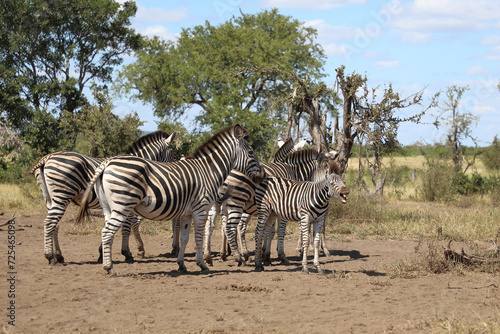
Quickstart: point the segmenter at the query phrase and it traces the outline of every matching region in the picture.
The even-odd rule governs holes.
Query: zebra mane
[[[218,138],[227,134],[231,135],[229,136],[234,136],[234,130],[235,126],[230,126],[220,131],[214,135],[203,144],[196,148],[194,152],[185,159],[192,159],[197,157],[200,156],[207,146],[209,146],[213,144]],[[243,136],[246,140],[250,142],[251,141],[251,137],[247,130],[240,126],[240,127],[244,132],[243,131]],[[214,146],[218,146],[216,143]]]
[[[317,151],[314,149],[305,149],[297,151],[288,153],[283,159],[282,162],[290,164],[295,164],[298,162],[310,161],[317,160],[319,155]]]
[[[340,175],[341,175],[342,170],[339,164],[335,161],[330,160],[328,161],[329,165],[329,173],[334,173]]]
[[[136,152],[141,148],[148,144],[148,143],[156,141],[161,138],[167,139],[170,135],[166,131],[162,130],[158,130],[156,131],[148,134],[141,137],[129,146],[130,147],[126,150],[126,154],[131,154]]]

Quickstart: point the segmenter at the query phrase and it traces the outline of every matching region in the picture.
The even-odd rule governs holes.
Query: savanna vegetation
[[[468,88],[453,86],[436,93],[429,101],[424,101],[424,90],[403,97],[389,84],[384,87],[368,87],[367,74],[347,73],[341,63],[331,77],[335,78],[335,90],[325,80],[325,53],[316,40],[316,31],[274,9],[251,15],[243,13],[215,27],[209,23],[183,29],[177,42],[140,36],[129,25],[138,7],[133,0],[120,4],[112,0],[64,1],[25,0],[0,4],[0,194],[0,209],[19,212],[44,209],[43,199],[29,170],[38,159],[49,152],[65,149],[99,157],[119,154],[143,133],[137,129],[142,125],[140,114],[133,113],[121,118],[114,113],[113,94],[151,105],[160,122],[157,128],[179,132],[175,145],[180,154],[188,154],[213,133],[229,125],[241,123],[252,133],[254,147],[262,160],[269,160],[277,149],[276,138],[302,138],[306,132],[312,139],[309,145],[323,151],[335,149],[347,183],[352,191],[349,204],[342,206],[332,203],[327,225],[329,238],[386,238],[435,239],[446,235],[457,241],[491,243],[498,239],[500,215],[500,144],[496,136],[488,147],[465,147],[462,142],[474,138],[472,128],[475,117],[459,109],[461,97]],[[449,130],[442,143],[401,146],[398,141],[398,126],[404,122],[413,122],[415,127],[424,114],[435,109],[439,111],[435,125]],[[194,108],[199,111],[192,129],[178,122],[178,118]],[[133,54],[136,61],[122,66],[125,54]],[[169,223],[157,224],[160,231]],[[408,106],[418,111],[407,114]]]

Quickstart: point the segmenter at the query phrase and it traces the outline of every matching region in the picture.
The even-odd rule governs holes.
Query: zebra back
[[[275,155],[273,162],[282,162],[285,156],[291,152],[294,151],[294,143],[293,138],[288,138],[285,142],[278,150]]]
[[[141,137],[128,148],[127,153],[129,155],[134,155],[151,160],[163,162],[170,162],[178,160],[175,151],[171,145],[176,136],[176,131],[170,135],[165,131],[159,130]]]

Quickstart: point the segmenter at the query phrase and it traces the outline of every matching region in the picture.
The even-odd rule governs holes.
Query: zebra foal
[[[44,255],[50,264],[63,263],[64,259],[58,241],[58,230],[60,221],[71,202],[80,205],[82,197],[97,167],[105,159],[86,156],[75,152],[61,151],[49,154],[41,158],[31,171],[35,176],[38,185],[45,200],[48,212],[44,222]],[[176,133],[170,135],[166,132],[160,130],[141,137],[129,147],[127,154],[143,157],[148,159],[166,162],[176,160],[176,153],[171,145]],[[128,243],[131,222],[137,219],[132,215],[123,227],[122,252],[128,262],[134,261]],[[99,205],[95,192],[91,192],[89,202],[89,208],[96,209]],[[143,246],[139,235],[134,227],[134,233],[139,245],[139,251]]]
[[[187,159],[175,162],[163,163],[147,160],[138,157],[124,156],[109,158],[99,166],[83,198],[76,222],[80,221],[86,216],[93,186],[101,205],[105,218],[105,225],[102,231],[103,259],[103,268],[111,275],[115,275],[112,262],[111,249],[114,236],[128,216],[132,212],[150,220],[171,220],[175,218],[181,218],[181,245],[177,260],[181,272],[187,271],[184,261],[184,252],[189,236],[189,230],[192,219],[194,223],[196,250],[196,262],[203,272],[208,271],[202,252],[203,233],[208,211],[218,197],[218,190],[229,173],[234,168],[257,180],[263,177],[259,162],[249,142],[251,137],[243,127],[236,125],[219,132],[201,146]]]
[[[255,232],[255,270],[260,271],[264,269],[262,262],[262,245],[266,231],[270,228],[274,218],[278,218],[282,221],[299,221],[301,230],[303,255],[302,262],[302,273],[308,273],[307,264],[307,253],[309,245],[309,235],[310,225],[313,224],[314,246],[314,266],[319,273],[323,273],[319,261],[319,248],[320,238],[319,234],[327,213],[330,197],[339,198],[343,204],[347,202],[349,191],[340,175],[340,168],[337,163],[325,160],[315,172],[314,181],[296,181],[269,176],[256,187],[255,198],[258,214],[258,222]]]

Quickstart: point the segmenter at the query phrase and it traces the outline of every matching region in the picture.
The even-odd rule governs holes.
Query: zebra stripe
[[[300,221],[303,257],[302,262],[302,269],[304,273],[308,273],[307,264],[307,254],[309,243],[309,233],[310,225],[313,224],[314,244],[314,265],[318,272],[323,273],[319,261],[319,233],[325,219],[328,208],[330,198],[335,197],[346,203],[349,192],[342,177],[338,174],[340,169],[336,162],[326,162],[315,172],[324,176],[316,175],[316,181],[295,181],[269,176],[258,186],[255,193],[255,200],[258,212],[258,222],[255,232],[256,247],[255,264],[256,272],[264,269],[262,261],[262,245],[266,230],[271,227],[271,219],[276,218],[288,221]]]
[[[213,233],[217,216],[221,211],[221,218],[223,223],[221,227],[222,243],[221,257],[225,260],[226,250],[226,244],[227,240],[225,231],[228,211],[226,201],[219,205],[215,205],[210,209],[205,227],[204,250],[204,258],[207,263],[211,265],[213,264],[211,256],[211,236]],[[232,205],[244,206],[244,204],[249,198],[253,198],[254,187],[252,180],[242,173],[232,170],[224,183],[222,192],[227,192],[228,187],[231,187],[231,194],[227,193],[227,196],[232,196],[234,201],[239,204]],[[289,138],[277,151],[274,158],[274,162],[280,162],[286,155],[294,150],[293,138]],[[178,231],[179,227],[175,224],[174,229],[174,235],[172,249],[172,253],[178,252]],[[240,220],[239,216],[234,216],[233,220]],[[245,261],[249,258],[247,257]]]
[[[279,148],[274,157],[273,162],[282,162],[285,156],[290,153],[294,151],[294,145],[293,138],[288,138],[280,148]]]
[[[103,265],[108,274],[115,275],[111,255],[111,248],[114,235],[131,212],[151,220],[169,220],[180,217],[181,221],[181,244],[177,261],[181,272],[187,271],[184,261],[184,252],[189,236],[190,220],[194,220],[195,240],[197,251],[196,261],[202,272],[209,271],[204,262],[202,252],[203,230],[208,211],[218,196],[218,190],[229,173],[234,168],[255,179],[262,178],[259,162],[249,143],[250,137],[248,133],[243,127],[236,125],[221,131],[197,149],[193,155],[184,160],[168,163],[162,163],[131,156],[115,157],[108,159],[99,166],[90,185],[94,187],[102,207],[106,222],[102,231]],[[86,215],[92,189],[88,188],[84,196],[78,215],[77,222],[81,221]]]
[[[221,210],[223,223],[227,221],[225,228],[225,236],[227,237],[230,247],[232,253],[239,265],[243,264],[249,257],[249,253],[247,248],[245,239],[246,225],[249,217],[258,211],[253,200],[256,185],[243,175],[231,172],[226,180],[224,184],[231,187],[232,194],[226,202]],[[262,163],[261,165],[268,175],[276,176],[289,179],[301,180],[303,177],[307,180],[311,178],[314,171],[317,169],[318,163],[327,157],[312,149],[308,149],[290,153],[283,160],[288,162],[272,163]],[[284,262],[288,261],[284,253],[282,240],[279,249],[279,254]],[[237,230],[240,231],[239,238],[242,248],[242,252],[240,253],[237,246],[236,237]],[[210,254],[205,246],[205,259],[207,262],[211,261]],[[209,231],[207,231],[206,240],[210,241],[209,236]],[[279,232],[279,238],[284,239],[284,235]],[[225,252],[220,257],[225,258]],[[265,254],[271,254],[267,250]]]
[[[46,155],[30,170],[35,176],[38,185],[45,200],[48,213],[44,223],[44,254],[50,264],[63,263],[64,259],[58,241],[58,233],[59,223],[71,201],[80,206],[82,196],[95,170],[105,159],[86,156],[75,152],[61,151]],[[170,135],[164,131],[157,131],[139,138],[128,150],[128,154],[143,156],[162,161],[175,161],[175,153],[170,144],[175,137],[175,134]],[[131,254],[128,248],[128,236],[130,232],[130,221],[123,230],[122,253]],[[88,208],[100,208],[95,192],[91,191]]]

